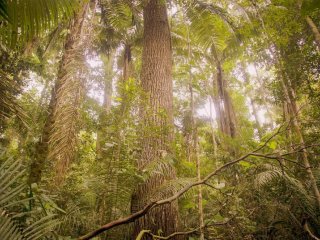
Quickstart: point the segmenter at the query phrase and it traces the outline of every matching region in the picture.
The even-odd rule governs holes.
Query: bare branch
[[[268,143],[270,141],[276,136],[280,133],[283,132],[283,128],[285,124],[284,124],[279,127],[277,131],[268,138],[263,144],[253,151],[247,154],[246,154],[239,158],[225,164],[221,166],[209,174],[203,179],[190,184],[186,186],[172,196],[149,204],[143,209],[136,213],[128,216],[111,222],[101,227],[86,235],[79,238],[79,240],[88,240],[96,236],[105,231],[115,227],[121,225],[131,222],[143,216],[149,212],[153,208],[162,205],[171,203],[176,200],[181,196],[192,188],[201,184],[205,184],[214,176],[218,174],[227,168],[238,163],[255,154],[260,150],[264,148]]]

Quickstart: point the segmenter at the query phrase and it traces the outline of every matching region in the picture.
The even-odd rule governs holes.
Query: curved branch
[[[282,132],[284,124],[279,127],[277,131],[268,138],[263,144],[253,151],[247,154],[246,154],[239,158],[225,164],[221,166],[209,174],[203,179],[188,185],[183,188],[175,194],[170,197],[148,204],[146,207],[134,214],[128,216],[111,222],[101,227],[86,235],[79,238],[79,240],[88,240],[96,236],[105,231],[115,227],[121,225],[131,222],[143,216],[149,212],[153,208],[165,204],[169,204],[177,199],[185,193],[190,189],[194,187],[202,184],[206,184],[211,178],[230,166],[234,165],[240,162],[253,155],[266,146],[270,140],[271,140],[277,135]]]
[[[122,218],[111,222],[102,226],[98,229],[94,230],[94,231],[83,236],[78,239],[80,240],[87,240],[92,238],[100,234],[105,231],[113,228],[117,226],[132,222],[139,218],[143,216],[156,204],[155,202],[151,202],[145,207],[141,210],[127,217]]]

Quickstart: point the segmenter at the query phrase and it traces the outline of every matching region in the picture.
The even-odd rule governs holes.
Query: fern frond
[[[308,191],[303,183],[302,183],[297,179],[291,176],[284,172],[280,169],[274,166],[269,165],[265,165],[267,170],[258,174],[256,178],[255,184],[258,189],[264,186],[271,185],[278,187],[281,183],[286,185],[291,195],[296,197],[300,202],[302,207],[312,216],[314,215],[315,211],[315,202],[313,197]]]
[[[2,212],[0,209],[0,239],[20,240],[22,240],[24,239],[22,232],[21,234],[21,231],[10,217],[2,210]]]
[[[161,175],[165,177],[171,174],[173,168],[174,168],[172,159],[168,156],[164,157],[158,158],[153,161],[149,162],[146,166],[145,165],[143,170],[144,178],[147,179],[152,177],[152,175]]]
[[[24,183],[20,183],[21,178],[25,175],[25,170],[22,170],[22,166],[21,162],[13,159],[8,159],[0,166],[0,239],[21,240],[19,239],[30,240],[34,240],[42,238],[44,236],[48,236],[59,223],[58,219],[55,219],[55,215],[50,215],[42,217],[37,216],[38,220],[33,222],[33,223],[24,229],[20,229],[17,224],[14,220],[27,216],[32,219],[36,216],[35,213],[39,213],[39,210],[25,212],[18,214],[10,214],[9,207],[18,205],[27,201],[34,199],[35,198],[27,198],[21,199],[21,194],[26,190],[26,186]]]
[[[154,192],[152,194],[152,198],[157,199],[162,199],[168,196],[174,195],[176,193],[183,188],[192,183],[196,181],[196,178],[176,178],[178,179],[173,179],[165,182]],[[193,188],[191,189],[182,196],[185,197],[189,197],[193,195],[197,192],[197,188]]]

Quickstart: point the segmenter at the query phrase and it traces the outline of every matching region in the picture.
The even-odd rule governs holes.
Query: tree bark
[[[196,164],[197,174],[197,180],[200,181],[201,179],[201,161],[199,157],[199,151],[198,134],[196,121],[195,116],[194,96],[192,84],[192,81],[190,81],[190,87],[189,85],[190,93],[190,99],[191,119],[192,139],[193,139],[192,144],[192,150],[190,153],[194,160]],[[202,199],[202,187],[200,184],[198,187],[198,204],[199,222],[200,230],[199,228],[200,234],[200,240],[204,240],[204,230],[203,232],[204,220],[203,208]]]
[[[300,144],[303,149],[302,150],[302,155],[303,163],[310,181],[319,209],[320,207],[320,193],[317,184],[317,182],[312,171],[312,168],[309,161],[308,152],[305,146],[306,146],[300,123],[299,114],[298,108],[295,100],[295,96],[294,89],[287,83],[286,82],[284,78],[282,78],[281,82],[284,92],[284,94],[286,99],[289,104],[290,110],[292,114],[292,122],[296,132]]]
[[[249,99],[252,109],[252,115],[254,116],[255,122],[255,126],[258,133],[259,139],[261,139],[263,135],[263,134],[260,122],[258,117],[258,113],[255,102],[252,98],[250,92],[248,91],[246,91],[246,93]],[[244,77],[244,79],[245,87],[251,86],[250,85],[250,77],[247,71],[246,72],[246,67],[244,63],[242,63],[241,66],[242,73]]]
[[[48,115],[43,128],[40,140],[36,143],[35,150],[35,154],[34,154],[32,163],[31,163],[29,176],[28,183],[31,184],[36,183],[40,183],[42,176],[42,172],[44,168],[45,162],[45,160],[48,154],[48,147],[49,137],[52,125],[53,125],[53,108],[55,104],[54,102],[55,100],[55,93],[54,88],[52,91],[51,98],[48,109]]]
[[[212,53],[215,61],[217,73],[216,82],[217,86],[218,98],[217,108],[219,109],[219,113],[221,132],[228,136],[232,137],[232,138],[236,137],[236,126],[235,115],[230,96],[226,88],[225,83],[223,76],[223,72],[221,63],[218,57],[214,45],[212,48]]]
[[[316,42],[320,50],[320,33],[318,28],[311,18],[312,17],[307,16],[306,19],[307,22],[314,35]]]
[[[54,97],[55,97],[52,116],[53,118],[49,139],[48,158],[54,161],[54,166],[56,173],[56,179],[55,184],[60,185],[63,181],[64,177],[70,163],[73,159],[76,145],[77,123],[79,111],[82,85],[81,80],[83,71],[81,66],[79,70],[79,61],[83,62],[83,47],[85,42],[83,38],[84,34],[84,22],[89,5],[88,3],[85,3],[75,15],[73,22],[71,23],[70,30],[64,48],[64,53],[60,65],[54,91],[55,91]]]
[[[173,99],[172,66],[172,58],[171,39],[165,0],[149,0],[145,6],[143,11],[144,25],[143,50],[142,58],[141,85],[146,95],[147,100],[141,111],[143,127],[141,143],[142,149],[141,157],[137,162],[137,166],[139,170],[143,170],[148,164],[161,158],[168,153],[171,153],[171,145],[173,137],[172,127],[173,125]],[[150,212],[134,223],[133,239],[135,239],[141,230],[146,229],[155,232],[161,230],[164,235],[168,235],[177,231],[178,214],[177,211],[177,202],[167,204],[154,208]],[[170,168],[163,174],[153,173],[142,183],[137,186],[135,192],[132,197],[132,210],[134,213],[137,209],[141,209],[151,201],[154,200],[152,196],[163,183],[176,178],[176,174],[174,169]],[[143,239],[152,239],[147,237]]]
[[[74,51],[79,50],[78,46],[81,36],[85,15],[87,11],[88,4],[85,4],[75,16],[70,26],[70,33],[68,34],[64,48],[64,53],[59,67],[58,74],[58,78],[52,91],[51,98],[48,110],[48,116],[43,129],[41,137],[35,148],[35,153],[34,160],[31,164],[30,175],[28,180],[30,184],[34,183],[38,183],[41,181],[42,171],[44,168],[45,161],[50,151],[49,143],[53,133],[52,131],[55,123],[55,116],[59,115],[59,103],[66,102],[71,99],[61,99],[62,94],[61,93],[67,81],[70,81],[69,75],[70,73],[70,64],[73,60],[72,55],[74,58]],[[79,91],[79,87],[75,91],[75,98],[70,100],[72,103],[77,101]],[[71,76],[72,79],[75,76]]]

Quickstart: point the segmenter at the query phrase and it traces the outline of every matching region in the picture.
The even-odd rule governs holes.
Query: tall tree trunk
[[[284,121],[290,123],[290,119],[292,115],[292,113],[290,111],[290,103],[288,103],[286,99],[283,102],[283,113]],[[292,131],[293,127],[291,123],[291,126],[289,126],[287,133],[286,133],[289,145],[288,150],[288,151],[292,151],[293,149],[293,144]]]
[[[103,107],[103,111],[100,116],[100,119],[101,125],[97,132],[96,149],[97,157],[98,159],[102,157],[102,145],[104,144],[104,140],[105,140],[103,137],[105,133],[103,124],[102,123],[105,119],[105,116],[109,113],[111,109],[112,89],[113,68],[114,58],[113,53],[111,53],[107,56],[103,57],[104,69],[104,94]]]
[[[303,148],[302,153],[302,157],[304,166],[307,174],[311,183],[312,188],[319,208],[320,208],[320,193],[317,184],[317,182],[312,171],[312,169],[309,160],[307,149],[305,148],[306,146],[303,134],[301,128],[298,109],[295,98],[295,93],[293,88],[285,81],[284,76],[281,81],[286,100],[289,103],[290,111],[292,114],[292,122],[294,127],[301,146]],[[285,74],[282,75],[285,76]]]
[[[122,79],[124,83],[126,81],[132,76],[133,72],[132,60],[131,45],[129,44],[125,44],[124,54],[123,59],[123,75]]]
[[[201,164],[199,156],[199,151],[198,134],[196,121],[195,116],[194,97],[193,88],[191,84],[193,82],[191,82],[189,87],[190,91],[190,101],[191,115],[192,137],[193,141],[192,142],[192,150],[191,155],[196,164],[197,172],[197,180],[200,181],[201,179]],[[198,187],[198,210],[199,216],[200,236],[199,240],[204,240],[204,228],[203,230],[204,222],[203,206],[202,201],[202,187],[200,184]]]
[[[228,136],[232,137],[233,139],[236,135],[236,126],[235,115],[230,96],[226,88],[226,84],[223,76],[223,72],[222,65],[217,53],[216,49],[214,45],[212,45],[211,50],[216,66],[217,73],[216,82],[217,89],[218,95],[218,103],[217,103],[219,110],[220,118],[220,122],[221,132]]]
[[[307,22],[314,35],[316,42],[320,50],[320,33],[318,28],[311,18],[312,17],[307,16],[306,19]]]
[[[55,166],[56,166],[56,170],[63,165],[65,169],[65,164],[60,161],[69,162],[72,157],[72,153],[74,149],[74,138],[69,138],[65,145],[68,146],[67,150],[59,148],[52,149],[49,142],[52,141],[54,135],[59,142],[62,142],[65,140],[64,136],[58,136],[58,134],[67,133],[71,133],[72,137],[74,137],[74,119],[64,123],[62,117],[69,113],[64,114],[61,106],[67,104],[72,106],[71,108],[77,112],[77,103],[79,103],[79,94],[81,85],[75,75],[80,75],[74,71],[75,52],[79,51],[79,47],[81,39],[83,26],[84,21],[88,6],[86,3],[75,16],[70,26],[70,32],[67,36],[66,42],[64,48],[64,53],[58,71],[58,78],[53,89],[48,110],[48,116],[43,129],[41,138],[35,147],[36,155],[32,163],[29,178],[29,183],[39,183],[41,180],[42,171],[44,167],[45,161],[48,156],[56,161]],[[59,125],[59,132],[55,133],[52,129]],[[66,159],[58,153],[64,152]],[[66,88],[66,86],[74,86],[71,88]],[[53,144],[58,144],[55,140]],[[70,93],[67,91],[72,90]]]
[[[251,94],[247,89],[246,94],[249,99],[252,109],[252,114],[254,117],[255,121],[255,125],[256,129],[258,132],[259,139],[261,139],[263,135],[263,134],[260,122],[258,116],[258,114],[256,106],[254,101],[251,96]],[[244,77],[245,88],[249,86],[250,86],[250,77],[246,69],[246,67],[244,63],[242,63],[241,66],[241,70]]]
[[[142,148],[141,156],[137,163],[138,169],[143,170],[147,165],[156,160],[171,152],[171,145],[173,138],[173,106],[172,59],[171,38],[167,15],[166,5],[165,1],[159,0],[149,0],[144,8],[143,14],[144,20],[144,31],[142,60],[141,81],[142,88],[147,96],[147,106],[143,106],[141,115],[143,120],[144,128],[141,142]],[[133,239],[135,239],[141,230],[147,229],[157,233],[160,229],[165,236],[177,231],[178,214],[177,209],[177,202],[174,203],[161,206],[153,209],[143,217],[134,223],[134,228]],[[151,197],[165,181],[177,178],[174,168],[169,168],[164,175],[159,173],[153,172],[147,180],[143,183],[138,185],[132,197],[132,212],[142,209],[146,204],[155,199]]]
[[[84,22],[89,4],[85,3],[75,15],[75,17],[71,25],[64,48],[64,52],[58,73],[58,78],[55,87],[55,104],[53,107],[53,125],[50,134],[48,158],[54,161],[54,166],[56,173],[56,179],[55,183],[58,185],[62,183],[66,172],[71,161],[73,160],[75,151],[77,134],[77,123],[79,111],[82,85],[81,80],[83,76],[83,67],[78,67],[84,60],[84,30]]]
[[[236,135],[236,129],[235,116],[230,96],[227,90],[226,91],[225,80],[224,82],[222,67],[220,62],[216,57],[217,77],[217,85],[219,97],[220,111],[222,123],[221,125],[222,127],[222,132],[228,136],[232,137],[233,139]]]
[[[42,172],[44,168],[46,158],[48,154],[48,145],[50,133],[51,128],[53,124],[53,108],[55,104],[54,102],[55,100],[55,92],[53,88],[51,98],[47,112],[48,112],[47,119],[46,119],[44,127],[43,127],[41,136],[40,140],[36,143],[35,150],[35,154],[34,154],[32,163],[31,163],[29,176],[28,183],[30,184],[37,183],[41,182]]]

